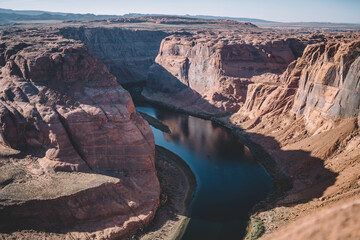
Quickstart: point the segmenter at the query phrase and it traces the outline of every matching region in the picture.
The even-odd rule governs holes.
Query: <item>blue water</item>
[[[170,135],[152,127],[155,139],[155,143],[173,152],[179,156],[189,165],[196,177],[197,187],[194,197],[190,205],[189,215],[191,219],[182,240],[203,239],[209,240],[228,239],[240,239],[244,235],[251,208],[258,202],[264,199],[273,189],[272,179],[263,168],[253,158],[250,151],[227,129],[213,122],[182,114],[159,109],[149,106],[137,106],[136,109],[160,120],[171,129]]]

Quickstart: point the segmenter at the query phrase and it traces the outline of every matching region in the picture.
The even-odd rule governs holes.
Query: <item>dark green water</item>
[[[170,128],[171,134],[164,133],[152,127],[156,144],[161,146],[179,155],[190,167],[196,176],[197,188],[195,195],[190,205],[189,215],[191,219],[182,240],[198,240],[202,239],[209,240],[216,240],[241,239],[245,232],[250,210],[255,204],[264,199],[273,189],[272,179],[263,168],[253,158],[250,151],[227,129],[211,121],[201,119],[183,114],[167,111],[149,106],[137,106],[137,110],[148,114],[160,120]]]

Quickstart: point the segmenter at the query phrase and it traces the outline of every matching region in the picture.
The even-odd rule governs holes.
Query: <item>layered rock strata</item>
[[[0,117],[1,121],[0,142],[3,147],[20,150],[20,155],[4,155],[1,162],[1,172],[14,168],[14,174],[2,175],[0,194],[0,230],[14,236],[20,236],[18,230],[32,229],[52,233],[68,235],[77,238],[99,238],[113,239],[127,236],[139,228],[144,228],[153,217],[158,205],[160,189],[154,164],[154,140],[150,127],[136,111],[129,93],[118,84],[116,78],[108,72],[107,68],[92,55],[83,43],[61,37],[54,33],[35,30],[2,31],[1,36],[0,63],[1,67],[0,88]]]
[[[142,83],[146,80],[149,68],[153,64],[158,51],[161,40],[169,34],[162,31],[157,31],[124,29],[115,27],[110,28],[102,27],[75,27],[77,28],[66,27],[59,30],[60,34],[68,38],[79,40],[87,44],[93,54],[106,65],[111,73],[116,76],[118,81],[124,86]]]
[[[252,29],[244,29],[240,31],[228,32],[203,32],[173,35],[165,38],[161,44],[159,52],[148,78],[148,86],[159,91],[178,94],[180,88],[184,92],[191,90],[200,98],[204,99],[221,113],[228,112],[236,112],[245,103],[249,83],[264,82],[278,83],[280,74],[284,72],[288,65],[301,55],[306,43],[320,41],[315,37],[311,38],[297,39],[285,34],[270,33]],[[209,112],[214,112],[213,108]]]
[[[153,88],[162,83],[162,94],[146,89],[143,93],[145,97],[193,114],[211,117],[234,129],[238,129],[238,134],[245,134],[240,129],[246,129],[247,135],[254,141],[261,144],[274,159],[279,169],[291,178],[293,188],[282,197],[260,209],[258,216],[263,220],[267,234],[286,224],[325,206],[330,207],[347,199],[352,205],[359,194],[358,174],[360,166],[356,161],[360,156],[358,149],[360,143],[358,127],[359,105],[359,62],[360,58],[359,33],[345,34],[304,35],[297,40],[284,39],[268,41],[261,41],[263,35],[256,40],[253,36],[239,38],[234,43],[231,39],[221,40],[208,34],[190,35],[184,36],[174,35],[164,39],[157,58],[154,72],[149,75],[149,82]],[[190,90],[196,93],[198,98],[206,101],[209,107],[196,107],[196,100],[190,99],[187,94]],[[352,230],[358,226],[355,218],[350,217],[346,220]],[[219,117],[215,113],[232,113],[231,117]],[[333,211],[340,211],[341,207],[335,207]],[[277,239],[280,235],[275,235],[269,239]],[[160,70],[167,73],[158,74]],[[216,110],[209,110],[213,106]],[[325,221],[326,217],[320,217]]]

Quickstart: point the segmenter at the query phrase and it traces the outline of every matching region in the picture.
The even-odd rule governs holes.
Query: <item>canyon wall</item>
[[[201,98],[205,99],[211,104],[217,107],[219,112],[236,112],[243,104],[246,100],[248,85],[253,82],[271,82],[275,83],[279,81],[279,76],[295,58],[302,54],[305,44],[310,41],[275,35],[271,38],[267,38],[265,34],[258,33],[253,29],[246,29],[240,32],[206,32],[182,34],[173,35],[165,38],[161,43],[160,50],[148,79],[148,87],[162,91],[175,93],[179,91],[179,82],[183,85],[182,88],[189,88],[197,92]]]
[[[333,207],[337,217],[342,206],[352,205],[359,194],[358,174],[360,167],[357,160],[360,156],[360,140],[358,128],[360,93],[359,85],[360,37],[358,33],[346,34],[308,34],[297,36],[295,41],[292,36],[263,33],[252,33],[247,36],[227,34],[227,38],[214,33],[200,32],[196,34],[174,35],[165,38],[162,42],[159,53],[148,79],[148,89],[143,90],[143,95],[153,101],[197,115],[208,117],[220,122],[263,146],[274,160],[277,167],[291,179],[292,189],[260,210],[257,216],[263,221],[267,234],[284,225],[323,207]],[[348,217],[349,229],[355,229],[357,223],[353,217]],[[207,105],[197,106],[198,98],[206,101]],[[189,91],[195,92],[196,98],[189,98]],[[279,235],[270,236],[269,239],[278,239]],[[216,115],[222,112],[229,115]],[[151,90],[152,88],[163,93]]]
[[[35,30],[1,31],[0,60],[1,69],[0,88],[0,140],[1,148],[18,150],[19,154],[9,155],[2,152],[1,156],[0,223],[0,230],[17,237],[22,234],[16,231],[30,229],[51,232],[77,238],[106,238],[113,239],[126,236],[147,225],[154,215],[159,203],[160,189],[154,163],[154,138],[150,127],[136,111],[129,93],[118,84],[116,77],[109,73],[106,67],[94,57],[84,43],[60,37],[56,32]],[[69,172],[63,175],[58,172]]]
[[[87,44],[93,54],[106,65],[111,73],[116,76],[118,80],[122,85],[138,83],[145,81],[150,67],[154,62],[156,56],[162,39],[168,35],[165,31],[138,30],[117,28],[95,27],[84,27],[72,28],[68,27],[59,29],[61,35],[65,37],[82,41]]]
[[[261,83],[254,83],[249,85],[246,102],[238,114],[243,116],[244,120],[261,118],[262,120],[279,114],[291,116],[298,120],[302,119],[309,134],[316,134],[330,129],[334,120],[341,118],[346,118],[357,117],[359,113],[359,42],[356,36],[349,35],[335,39],[330,39],[321,43],[308,45],[304,51],[304,55],[290,64],[285,72],[281,76],[277,84]]]
[[[295,71],[302,71],[299,81],[299,88],[295,98],[295,102],[292,111],[295,112],[297,117],[304,116],[306,120],[309,129],[314,130],[323,124],[316,124],[321,119],[332,119],[340,117],[357,117],[359,113],[360,97],[360,44],[359,40],[351,41],[351,39],[346,41],[323,43],[315,45],[309,46],[304,53],[302,61],[305,61],[309,64],[298,64]],[[315,124],[311,125],[311,121]]]

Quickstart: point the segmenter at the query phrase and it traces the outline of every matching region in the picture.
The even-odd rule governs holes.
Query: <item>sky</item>
[[[350,23],[360,23],[360,0],[179,0],[175,1],[171,0],[163,1],[165,0],[0,0],[0,8],[7,8],[17,10],[40,10],[61,12],[82,13],[107,14],[113,14],[120,15],[128,13],[173,14],[182,15],[186,14],[195,15],[206,15],[236,17],[258,18],[268,20],[286,22],[327,22]]]

